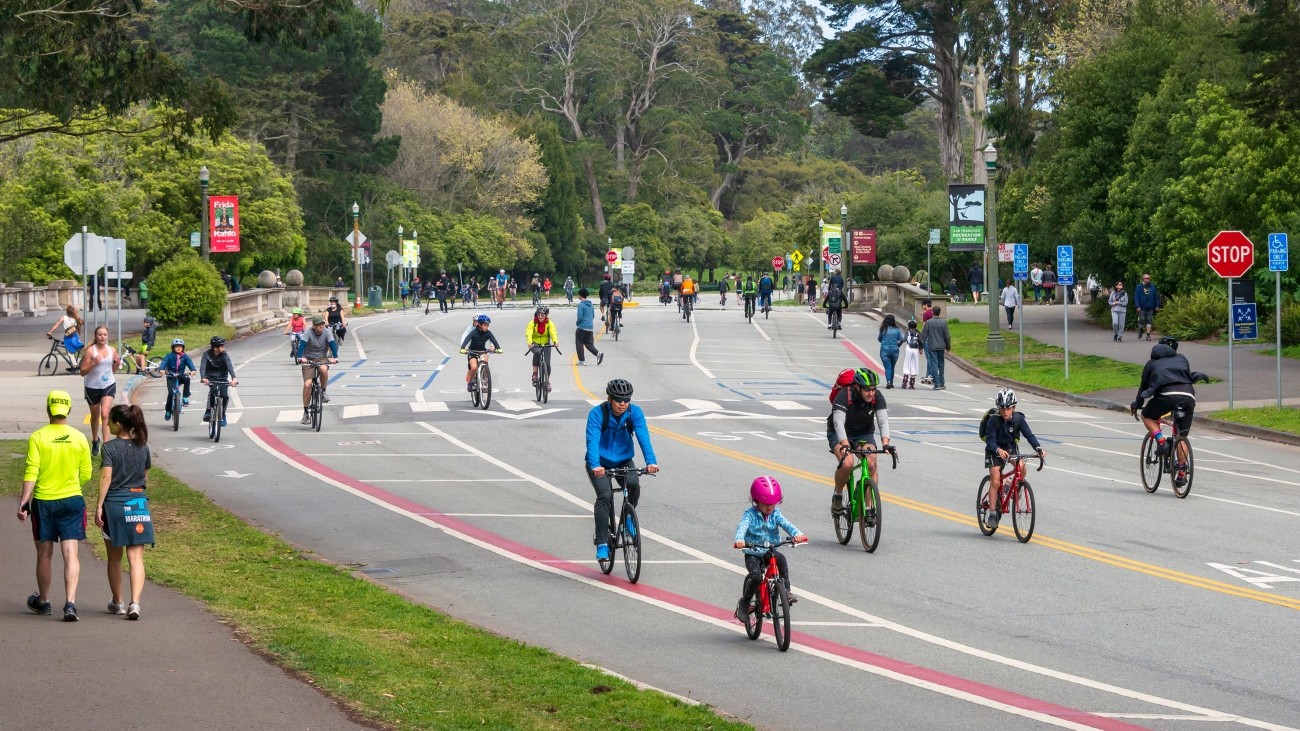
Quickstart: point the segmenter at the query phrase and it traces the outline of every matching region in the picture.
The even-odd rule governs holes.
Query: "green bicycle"
[[[832,516],[837,539],[841,545],[846,545],[852,537],[854,524],[858,526],[861,543],[866,553],[874,552],[879,544],[882,527],[882,504],[878,487],[867,459],[868,455],[889,454],[892,459],[892,468],[897,469],[898,459],[896,449],[890,445],[880,449],[873,449],[869,443],[859,442],[857,447],[849,449],[848,453],[859,457],[859,463],[850,477],[848,485],[849,504],[838,513],[832,510]]]

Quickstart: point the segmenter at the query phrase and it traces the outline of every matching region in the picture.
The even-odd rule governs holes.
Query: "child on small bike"
[[[190,376],[196,374],[197,370],[192,360],[185,352],[185,343],[183,339],[178,338],[172,340],[170,353],[162,358],[158,368],[166,375],[169,395],[174,389],[178,381],[183,387],[183,398],[182,405],[188,406],[191,393],[191,381]],[[164,421],[170,421],[172,415],[170,394],[167,399],[164,417]]]
[[[473,391],[472,380],[479,368],[479,353],[487,351],[489,342],[498,353],[502,352],[501,346],[489,328],[491,321],[490,317],[483,312],[475,316],[471,330],[465,333],[462,339],[460,350],[461,354],[468,354],[468,369],[466,377],[467,391]]]
[[[749,608],[756,595],[766,569],[764,544],[774,545],[780,541],[780,531],[784,530],[797,544],[807,542],[808,538],[783,516],[776,506],[783,501],[781,487],[776,479],[768,476],[760,476],[753,481],[750,488],[752,506],[745,511],[735,532],[734,548],[744,549],[747,574],[744,582],[742,596],[738,602],[735,617],[743,623],[749,612]],[[788,592],[790,585],[787,561],[782,552],[774,551],[780,576]],[[797,600],[791,593],[789,602],[793,603]]]
[[[1002,468],[1010,455],[1018,451],[1017,444],[1022,433],[1040,457],[1045,456],[1045,452],[1030,429],[1024,416],[1016,411],[1017,395],[1012,389],[1004,388],[995,395],[996,414],[988,415],[986,425],[986,436],[985,465],[990,472],[989,505],[985,521],[988,528],[996,528],[1000,518],[1000,490],[1002,483]]]

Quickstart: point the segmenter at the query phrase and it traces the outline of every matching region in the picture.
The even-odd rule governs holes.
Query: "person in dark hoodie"
[[[1131,413],[1136,414],[1140,408],[1143,423],[1156,441],[1158,453],[1163,454],[1168,448],[1166,435],[1162,433],[1159,419],[1165,414],[1174,412],[1177,407],[1182,406],[1184,411],[1183,416],[1175,421],[1178,432],[1188,434],[1192,425],[1195,403],[1195,391],[1193,385],[1195,381],[1209,382],[1209,377],[1205,373],[1191,371],[1187,357],[1177,353],[1178,340],[1164,335],[1152,349],[1150,359],[1144,367],[1137,396],[1131,405]]]

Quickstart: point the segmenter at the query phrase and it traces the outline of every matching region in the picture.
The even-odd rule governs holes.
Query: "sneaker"
[[[27,602],[27,606],[31,612],[40,615],[48,615],[52,614],[52,610],[51,603],[47,601],[41,602],[38,594],[33,594],[28,597]]]
[[[603,352],[597,354],[597,364],[598,366],[602,364],[604,355]]]
[[[610,552],[608,544],[599,544],[596,548],[596,557],[598,561],[606,561],[610,559]]]
[[[549,393],[552,389],[552,385],[548,382],[546,385],[546,389],[544,390]]]
[[[227,419],[223,416],[220,420],[220,426],[224,428],[225,427],[227,426]]]
[[[138,603],[133,602],[129,604],[126,613],[127,620],[138,620],[140,617],[140,607]]]
[[[322,401],[325,403],[329,403],[331,399],[327,393],[323,393],[322,396]]]
[[[201,421],[205,423],[210,422],[211,418],[211,410],[205,410],[203,415]]]
[[[584,367],[588,365],[586,361],[584,360],[580,360],[577,365],[581,367]]]
[[[115,615],[122,615],[126,614],[126,608],[124,603],[120,602],[110,602],[107,607],[108,613]]]
[[[91,456],[94,457],[99,455],[100,447],[100,441],[92,441],[91,448]]]
[[[1167,439],[1163,440],[1158,440],[1156,447],[1156,455],[1164,455],[1168,450],[1168,440]]]
[[[833,496],[831,509],[832,515],[836,516],[845,514],[846,510],[843,503],[843,494],[838,494]]]
[[[788,598],[788,602],[791,606],[799,601],[798,597],[792,593],[787,593]]]
[[[749,609],[749,603],[742,597],[738,602],[733,616],[740,622],[745,623],[746,619],[750,612]]]
[[[172,413],[170,410],[166,410],[164,414],[164,420],[166,421],[170,421],[172,417]]]
[[[67,601],[63,607],[63,621],[68,622],[74,622],[79,620],[76,608],[75,603]]]
[[[190,399],[187,397],[183,397],[182,401],[182,405],[185,406],[189,406],[190,404]]]
[[[630,515],[629,515],[625,523],[625,527],[627,534],[631,537],[636,537],[636,527]]]
[[[1000,513],[994,510],[990,510],[986,512],[985,519],[985,525],[991,529],[997,529],[1000,518]]]
[[[309,425],[311,422],[311,418],[308,413],[304,413],[300,422],[300,424],[305,425]]]

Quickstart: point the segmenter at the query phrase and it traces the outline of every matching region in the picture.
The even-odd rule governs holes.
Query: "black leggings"
[[[766,570],[767,562],[763,556],[745,553],[745,563],[748,574],[745,579],[742,594],[742,598],[747,602],[753,600],[758,589],[759,583],[763,580]],[[775,551],[779,573],[787,591],[790,589],[788,566],[785,556],[779,551]]]
[[[608,544],[610,539],[609,530],[610,516],[613,510],[613,477],[607,473],[601,477],[595,477],[589,469],[588,475],[597,495],[594,508],[594,514],[597,545]],[[622,478],[628,489],[627,499],[628,503],[635,507],[639,499],[639,477],[634,473],[630,473]],[[634,462],[629,459],[615,466],[620,468],[627,467],[635,467]]]

